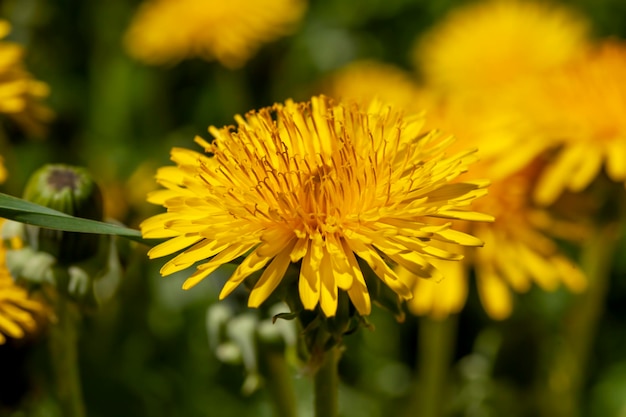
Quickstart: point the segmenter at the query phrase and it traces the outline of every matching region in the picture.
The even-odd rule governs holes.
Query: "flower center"
[[[52,187],[57,191],[59,191],[67,187],[74,191],[78,185],[80,179],[76,172],[65,168],[55,167],[50,172],[48,176],[47,181],[48,185]]]

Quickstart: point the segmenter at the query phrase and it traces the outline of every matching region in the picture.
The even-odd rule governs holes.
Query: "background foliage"
[[[19,196],[29,175],[43,163],[60,162],[88,167],[105,188],[108,214],[133,227],[156,210],[144,202],[145,193],[154,187],[151,177],[157,167],[167,164],[171,146],[190,146],[194,135],[208,136],[206,126],[231,124],[233,115],[288,99],[307,100],[317,83],[331,71],[359,58],[377,59],[410,69],[408,53],[416,37],[463,0],[313,0],[299,30],[292,36],[266,46],[241,70],[228,70],[217,64],[192,59],[169,67],[148,67],[134,61],[123,52],[121,38],[139,1],[133,0],[6,0],[0,3],[0,15],[13,23],[11,39],[26,46],[28,69],[52,88],[48,103],[57,114],[45,140],[28,138],[5,119],[1,151],[10,176],[1,191]],[[124,255],[127,271],[116,299],[83,320],[80,344],[80,361],[88,416],[269,416],[273,413],[264,389],[243,396],[244,367],[220,363],[208,344],[205,317],[207,308],[216,301],[221,278],[207,279],[190,292],[180,290],[186,271],[162,280],[157,272],[161,262],[147,262],[146,247],[138,245]],[[518,297],[515,315],[500,323],[487,319],[474,292],[460,317],[453,372],[448,389],[448,416],[536,416],[536,395],[547,352],[556,348],[552,335],[572,297],[563,290],[548,294],[537,290]],[[414,385],[418,320],[408,315],[404,324],[396,323],[390,315],[375,309],[372,319],[376,331],[360,331],[347,339],[348,350],[341,363],[340,413],[345,416],[413,415],[410,408],[417,389]],[[626,242],[622,242],[613,267],[610,291],[595,338],[583,404],[585,416],[626,416]],[[50,379],[43,334],[34,339],[0,346],[0,416],[61,416],[47,388]],[[626,37],[626,4],[621,0],[577,0],[569,2],[592,19],[596,35]],[[303,416],[311,415],[310,382],[302,372],[293,371]]]

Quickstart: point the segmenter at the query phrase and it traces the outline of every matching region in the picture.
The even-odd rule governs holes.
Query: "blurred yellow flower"
[[[233,68],[241,67],[264,44],[291,33],[303,16],[307,6],[305,0],[233,0],[229,1],[209,0],[145,0],[138,10],[125,36],[125,44],[129,53],[137,59],[149,64],[161,64],[174,63],[186,58],[199,57],[208,60],[216,60],[226,67]]]
[[[369,102],[375,98],[407,111],[420,112],[424,110],[418,85],[411,74],[391,64],[368,60],[354,62],[330,74],[321,84],[321,89],[324,94],[339,100],[360,100],[364,102]]]
[[[537,74],[560,65],[578,55],[586,48],[588,25],[584,19],[563,6],[522,0],[489,0],[454,9],[442,22],[417,41],[413,54],[414,62],[422,72],[427,84],[444,91],[469,91],[484,94],[484,90],[500,88],[527,76]]]
[[[386,259],[399,264],[421,277],[440,279],[440,273],[432,267],[429,258],[461,259],[456,253],[439,249],[432,242],[444,242],[467,246],[479,246],[483,243],[474,237],[457,231],[436,219],[493,220],[490,216],[466,210],[471,201],[485,193],[485,181],[451,183],[474,159],[471,150],[448,157],[444,152],[453,138],[422,130],[424,118],[416,115],[407,116],[375,100],[367,107],[359,102],[337,104],[322,95],[304,103],[287,102],[236,117],[237,127],[210,128],[214,141],[196,140],[210,156],[179,148],[172,149],[172,159],[178,166],[161,168],[157,175],[158,182],[167,189],[151,193],[149,201],[166,207],[168,211],[145,220],[140,227],[145,238],[170,238],[148,252],[151,259],[187,249],[164,265],[160,273],[168,275],[202,262],[183,286],[189,289],[221,266],[240,257],[245,257],[223,288],[219,298],[224,298],[251,274],[267,266],[250,293],[249,306],[258,307],[280,284],[292,262],[299,269],[298,290],[304,308],[312,310],[319,306],[326,317],[336,316],[339,289],[346,292],[360,315],[370,314],[371,303],[366,278],[356,257],[361,259],[377,277],[403,299],[411,299],[412,292],[388,265]]]
[[[472,170],[460,179],[481,177],[492,179],[488,195],[474,202],[471,209],[493,215],[496,220],[492,223],[463,223],[454,226],[485,241],[485,246],[477,250],[466,249],[463,266],[444,261],[435,261],[436,266],[445,272],[445,279],[440,284],[418,279],[407,271],[399,271],[402,279],[411,284],[415,295],[408,303],[409,309],[416,314],[428,314],[435,318],[443,318],[462,309],[465,303],[469,270],[474,269],[481,303],[490,317],[500,320],[510,316],[513,306],[511,291],[526,292],[533,283],[548,291],[554,290],[563,282],[571,291],[580,292],[586,288],[586,279],[578,267],[562,253],[546,229],[555,226],[545,212],[532,204],[532,195],[536,180],[545,163],[543,153],[548,145],[543,141],[530,139],[524,135],[516,135],[510,131],[519,128],[520,120],[505,109],[501,109],[499,118],[497,109],[474,107],[473,112],[466,108],[468,103],[463,100],[459,103],[433,104],[430,115],[432,121],[448,132],[454,132],[458,139],[453,148],[465,148],[471,144],[479,149],[477,155],[482,160],[472,166]]]
[[[6,251],[4,244],[0,240],[0,344],[5,344],[7,337],[16,338],[22,338],[28,333],[35,331],[38,326],[37,318],[41,318],[44,314],[46,310],[43,304],[31,298],[25,289],[16,285],[7,268],[5,259]],[[5,220],[0,218],[0,230]]]
[[[527,112],[535,128],[534,134],[551,141],[557,149],[557,154],[542,176],[535,192],[536,201],[545,205],[553,203],[565,190],[579,192],[586,188],[604,168],[607,174],[613,181],[626,183],[626,86],[626,43],[615,41],[607,41],[584,57],[537,80],[533,88],[526,89],[521,94],[527,94]]]
[[[20,45],[2,40],[7,36],[11,29],[10,25],[7,21],[0,19],[0,113],[7,115],[28,132],[35,135],[42,135],[44,123],[50,120],[53,114],[50,109],[41,104],[40,100],[48,96],[49,88],[45,83],[33,79],[31,75],[26,71],[23,61],[24,50]]]
[[[0,155],[0,184],[4,182],[5,181],[7,176],[7,172],[5,167],[4,165],[4,161],[2,155]]]

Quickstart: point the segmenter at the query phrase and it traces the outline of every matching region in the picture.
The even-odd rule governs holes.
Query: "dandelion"
[[[38,301],[32,300],[26,290],[16,285],[6,265],[6,249],[3,240],[0,240],[0,345],[6,343],[7,337],[18,338],[22,338],[29,332],[36,330],[37,326],[37,321],[35,317],[42,314],[44,307]],[[4,181],[6,174],[2,165],[0,165],[0,184]],[[22,244],[18,239],[14,239],[10,242],[13,247],[18,247]],[[0,231],[2,229],[5,219],[0,218]]]
[[[564,228],[543,210],[534,205],[532,197],[537,179],[548,161],[543,156],[547,146],[545,142],[513,133],[519,126],[519,120],[505,109],[474,108],[474,113],[466,111],[465,103],[449,103],[432,108],[431,119],[443,128],[457,132],[458,141],[453,145],[458,148],[471,143],[479,147],[479,160],[463,178],[487,177],[492,180],[488,195],[475,201],[473,209],[495,216],[494,223],[470,223],[456,224],[457,228],[473,235],[485,242],[485,246],[477,250],[465,249],[465,258],[461,265],[445,261],[437,261],[436,266],[445,272],[446,280],[441,284],[418,279],[407,271],[398,271],[402,278],[412,286],[415,296],[408,304],[410,310],[416,314],[427,314],[439,319],[460,311],[466,302],[469,270],[474,268],[480,301],[491,318],[501,320],[509,316],[513,309],[513,292],[522,293],[527,291],[535,284],[547,291],[553,291],[563,284],[572,292],[582,292],[586,287],[586,278],[578,266],[563,254],[549,231]]]
[[[417,67],[421,69],[427,83],[442,91],[469,91],[482,93],[517,81],[529,75],[534,75],[559,66],[577,56],[586,48],[588,25],[584,19],[566,7],[518,0],[492,0],[474,4],[453,10],[447,18],[418,41],[413,54]]]
[[[146,0],[139,8],[127,32],[125,42],[128,52],[138,60],[151,64],[165,64],[179,61],[186,58],[199,57],[208,60],[216,60],[225,66],[231,68],[241,67],[264,44],[291,33],[303,16],[306,9],[305,0],[234,0],[225,2],[216,0]]]
[[[536,200],[541,204],[547,205],[552,203],[565,191],[580,192],[590,185],[604,168],[609,179],[626,185],[626,123],[624,116],[626,109],[626,88],[623,81],[626,76],[626,45],[617,41],[607,41],[584,57],[538,80],[528,92],[529,96],[527,101],[529,118],[535,126],[535,134],[551,141],[557,154],[542,176],[535,192]]]
[[[24,67],[23,60],[24,50],[20,45],[3,40],[11,30],[11,26],[7,21],[0,19],[0,112],[13,120],[28,132],[34,135],[41,135],[43,131],[43,124],[53,116],[51,110],[41,104],[40,100],[48,96],[49,88],[45,83],[33,79]]]
[[[191,288],[222,265],[244,257],[221,291],[220,298],[226,297],[250,275],[265,268],[250,292],[248,306],[258,308],[282,282],[296,284],[304,309],[313,310],[318,306],[326,317],[336,316],[339,292],[345,292],[360,315],[369,315],[371,307],[367,271],[371,270],[376,277],[402,299],[410,299],[413,291],[398,278],[387,261],[398,263],[420,277],[442,279],[430,262],[430,258],[461,259],[458,254],[438,249],[432,242],[446,242],[464,246],[481,246],[480,240],[435,219],[493,220],[490,216],[470,211],[468,205],[485,192],[486,181],[452,182],[473,161],[472,150],[450,156],[444,152],[453,139],[432,131],[422,132],[424,120],[420,115],[405,116],[391,107],[375,102],[366,107],[357,102],[336,104],[322,95],[303,103],[287,102],[236,117],[237,127],[208,128],[215,141],[210,143],[197,136],[196,141],[209,155],[178,148],[173,149],[171,155],[176,166],[160,168],[156,179],[165,189],[151,193],[149,201],[166,207],[168,211],[145,220],[140,226],[144,237],[169,239],[150,250],[149,257],[156,258],[186,249],[166,263],[160,271],[165,276],[199,263],[196,272],[184,282],[183,289]],[[297,271],[292,280],[286,271],[293,264]]]

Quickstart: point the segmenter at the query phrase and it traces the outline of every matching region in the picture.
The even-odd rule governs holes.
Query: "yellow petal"
[[[594,179],[598,174],[602,166],[603,160],[603,156],[601,152],[591,147],[588,147],[585,153],[584,159],[581,159],[578,169],[573,172],[569,180],[569,189],[574,192],[579,192],[586,188]]]
[[[225,263],[227,263],[244,254],[254,247],[257,243],[237,243],[230,246],[214,257],[210,261],[198,266],[197,271],[183,283],[183,289],[187,290],[198,284],[203,279]]]
[[[196,234],[191,235],[181,235],[168,240],[154,247],[148,251],[148,255],[150,259],[152,259],[172,254],[192,245],[198,242],[204,238]]]
[[[326,317],[333,317],[336,313],[338,302],[338,287],[334,275],[329,254],[325,253],[321,263],[320,274],[321,283],[320,302],[321,309]]]
[[[313,265],[311,250],[309,249],[302,260],[299,279],[299,292],[304,308],[308,310],[313,310],[318,304],[320,296],[320,286],[319,261],[316,269]]]
[[[556,256],[551,258],[551,262],[558,271],[562,281],[568,287],[570,291],[580,293],[586,290],[588,285],[588,281],[581,268],[568,259],[562,256]]]
[[[140,225],[141,230],[143,238],[152,239],[157,239],[174,237],[180,235],[180,233],[174,230],[169,230],[165,228],[165,222],[172,219],[172,213],[162,213],[144,220]]]
[[[399,280],[395,272],[383,261],[374,248],[371,248],[356,240],[347,239],[346,242],[353,252],[367,263],[375,274],[396,293],[402,298],[409,299],[412,297],[412,293],[408,287]]]
[[[295,242],[284,249],[281,253],[276,256],[265,270],[250,294],[248,302],[248,306],[254,308],[259,307],[275,289],[281,281],[290,263],[290,254]]]
[[[166,270],[168,275],[175,272],[182,270],[192,265],[197,262],[206,260],[219,253],[230,245],[217,241],[213,241],[205,239],[175,257],[168,262],[169,265]]]
[[[622,181],[626,180],[626,141],[615,139],[608,145],[607,156],[607,162],[606,166],[607,172],[610,178],[615,181]]]
[[[521,264],[524,265],[529,272],[529,274],[542,289],[546,291],[553,291],[558,287],[559,281],[558,275],[553,264],[542,255],[537,253],[530,247],[524,244],[520,243],[517,247],[518,256]]]
[[[562,192],[570,177],[575,172],[581,161],[585,159],[585,147],[581,145],[577,146],[570,146],[562,151],[554,162],[548,166],[539,181],[535,189],[534,196],[536,202],[542,205],[548,205],[554,202]]]
[[[223,299],[231,293],[245,278],[264,267],[273,257],[259,256],[257,249],[247,256],[237,268],[233,274],[224,285],[219,296],[219,300]]]
[[[8,319],[1,314],[0,315],[0,334],[5,334],[10,336],[14,338],[20,338],[24,336],[24,330],[14,322]]]
[[[436,233],[434,238],[441,241],[451,243],[457,243],[464,246],[471,246],[478,247],[483,246],[483,241],[480,239],[471,235],[455,230],[451,229],[447,229]]]
[[[498,277],[494,273],[490,268],[481,268],[477,273],[477,283],[479,295],[483,306],[488,315],[493,319],[498,320],[502,320],[510,316],[512,309],[512,301],[510,291],[504,282]]]

